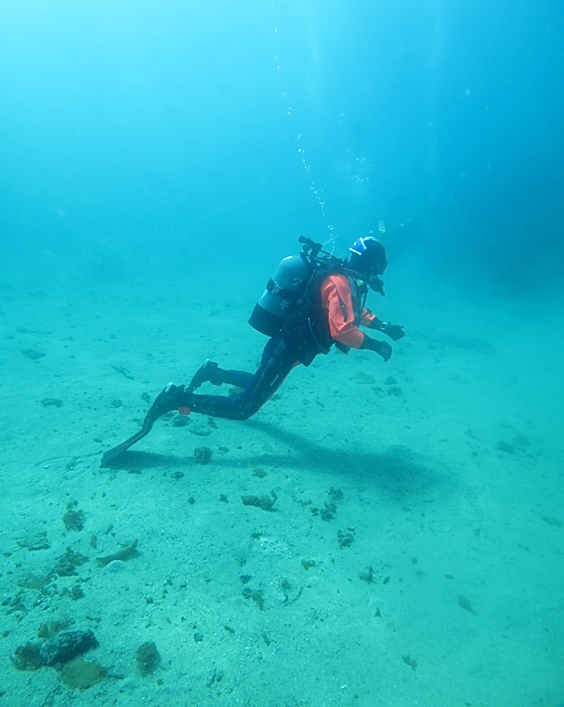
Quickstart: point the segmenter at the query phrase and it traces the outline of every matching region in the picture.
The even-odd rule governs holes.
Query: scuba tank
[[[288,256],[282,260],[267,283],[264,291],[254,308],[248,323],[259,332],[271,337],[281,332],[288,315],[300,301],[313,270],[313,266],[302,253],[298,255]]]
[[[263,293],[254,308],[249,320],[249,324],[258,331],[270,337],[274,336],[282,331],[285,323],[291,315],[301,306],[308,284],[320,265],[329,265],[336,267],[343,265],[341,260],[323,251],[321,245],[301,235],[298,241],[303,244],[302,252],[297,255],[289,256],[282,260],[269,280]],[[318,257],[320,252],[324,253],[323,257]]]

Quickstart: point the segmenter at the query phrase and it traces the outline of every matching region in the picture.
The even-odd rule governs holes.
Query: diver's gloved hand
[[[372,339],[365,334],[363,343],[360,348],[363,349],[368,349],[373,351],[379,354],[385,361],[389,360],[392,354],[392,347],[386,342],[381,341]]]
[[[405,336],[404,327],[400,325],[394,324],[388,322],[385,327],[380,330],[392,339],[392,340],[397,341]]]
[[[382,321],[375,317],[371,323],[370,328],[378,330],[390,337],[392,340],[397,341],[405,336],[405,332],[403,326]]]

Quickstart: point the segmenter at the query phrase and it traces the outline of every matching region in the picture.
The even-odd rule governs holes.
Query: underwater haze
[[[237,0],[164,0],[1,0],[0,5],[0,364],[1,518],[0,696],[3,705],[245,705],[260,707],[382,706],[562,707],[564,703],[564,447],[562,440],[564,385],[564,3],[560,0]],[[138,430],[151,403],[169,380],[185,385],[207,357],[230,369],[256,370],[266,338],[248,325],[249,315],[281,258],[299,252],[302,234],[342,258],[356,239],[370,233],[383,240],[388,256],[384,297],[370,292],[368,305],[380,318],[406,327],[388,363],[367,349],[318,356],[310,367],[298,366],[272,399],[248,422],[169,413],[111,468],[100,468],[101,455]]]
[[[398,232],[396,249],[416,250],[424,265],[468,281],[474,287],[517,295],[560,288],[563,251],[564,138],[562,131],[564,60],[562,52],[563,6],[556,0],[539,3],[362,2],[321,4],[259,0],[255,2],[166,3],[157,9],[152,3],[3,2],[1,11],[2,141],[2,271],[10,278],[79,276],[122,280],[136,273],[157,278],[176,268],[175,279],[217,273],[240,280],[246,265],[292,252],[300,232],[323,242],[333,236],[339,251],[384,220],[392,235],[407,221],[411,233]]]

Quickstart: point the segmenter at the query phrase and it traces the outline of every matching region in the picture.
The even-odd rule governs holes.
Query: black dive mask
[[[372,275],[367,283],[371,290],[384,296],[385,296],[384,289],[384,282],[376,275]]]

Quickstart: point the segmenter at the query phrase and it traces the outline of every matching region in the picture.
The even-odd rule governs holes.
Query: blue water
[[[228,267],[239,270],[290,250],[300,232],[324,241],[333,236],[342,252],[353,239],[384,221],[390,235],[411,218],[412,232],[393,247],[418,252],[419,261],[476,286],[515,294],[559,287],[563,250],[561,237],[564,139],[562,129],[564,59],[562,53],[563,10],[561,2],[473,3],[471,7],[441,2],[324,4],[267,1],[243,3],[212,2],[202,6],[170,1],[158,9],[151,3],[3,2],[0,35],[2,170],[0,176],[2,270],[5,276],[79,274],[119,277],[149,269],[158,278],[173,263],[184,273]]]
[[[564,221],[564,3],[560,0],[441,1],[431,0],[226,0],[149,2],[145,0],[3,0],[0,4],[0,308],[6,349],[2,364],[2,389],[10,401],[2,435],[11,455],[5,478],[7,508],[17,507],[7,537],[17,537],[21,521],[44,508],[42,492],[51,500],[63,553],[60,516],[73,495],[91,518],[106,511],[87,507],[99,483],[44,488],[39,475],[17,485],[23,463],[40,470],[55,457],[64,465],[84,452],[93,457],[133,433],[144,412],[140,395],[152,398],[170,378],[184,383],[207,355],[252,370],[264,341],[245,326],[250,310],[280,258],[296,251],[298,235],[305,234],[341,256],[360,235],[379,233],[388,250],[387,299],[371,303],[381,316],[403,323],[408,334],[384,373],[361,358],[299,372],[264,427],[226,427],[232,453],[245,440],[272,462],[265,492],[270,492],[287,448],[300,449],[312,464],[295,462],[288,486],[305,484],[299,503],[321,505],[331,485],[347,488],[346,499],[364,492],[370,458],[384,464],[387,482],[367,493],[407,494],[385,517],[393,525],[399,512],[423,518],[429,501],[413,491],[433,466],[440,509],[432,536],[422,536],[408,523],[389,552],[408,557],[404,574],[418,570],[407,555],[422,555],[443,537],[427,576],[469,575],[452,593],[453,618],[441,618],[451,641],[441,654],[441,632],[413,622],[442,605],[441,589],[413,589],[413,602],[386,624],[390,634],[378,648],[380,663],[363,659],[380,639],[380,623],[354,642],[336,590],[313,599],[286,639],[288,669],[299,656],[303,689],[273,662],[268,697],[260,698],[261,670],[242,663],[235,695],[248,704],[414,704],[450,705],[448,680],[457,681],[467,704],[501,705],[504,669],[510,705],[561,704],[563,604],[558,599],[563,552],[561,466]],[[309,664],[306,636],[321,615],[325,626],[342,619],[318,667],[324,689],[315,697],[316,674]],[[214,498],[248,491],[238,475],[255,463],[242,453],[223,480],[211,480]],[[320,482],[332,461],[347,471],[349,447],[360,439],[368,445],[351,477]],[[266,546],[273,587],[287,568],[283,522],[276,543]],[[196,704],[213,704],[203,675],[225,648],[215,646],[193,676]],[[10,648],[34,639],[39,617],[17,626],[8,623]],[[378,560],[376,550],[343,569],[339,591]],[[10,704],[21,704],[26,674],[13,671],[5,687]],[[366,613],[350,614],[358,627],[386,603],[371,584]],[[257,643],[271,647],[261,633],[283,636],[283,618],[276,628],[256,623]],[[134,475],[119,478],[121,499],[149,491],[132,490]],[[177,704],[186,685],[167,674],[171,703]],[[387,376],[394,375],[408,402],[385,391]],[[476,613],[463,612],[461,626],[458,593],[468,598]],[[309,537],[310,527],[295,520],[295,539]],[[63,399],[62,408],[40,407],[36,399]],[[168,471],[186,469],[170,451]],[[179,528],[166,557],[178,557]],[[21,390],[34,390],[32,416]],[[399,664],[397,675],[386,667],[392,651]],[[224,533],[246,532],[230,518]],[[32,350],[46,354],[36,363],[21,353]],[[154,436],[152,454],[170,442]],[[455,571],[446,562],[452,536]],[[52,690],[50,672],[37,690]],[[338,547],[330,568],[346,557]],[[147,583],[160,564],[145,567]],[[212,561],[202,552],[197,571]],[[341,684],[327,688],[336,669]],[[216,704],[232,704],[226,691]],[[456,522],[468,511],[468,527]],[[251,528],[268,534],[266,523]],[[420,694],[414,680],[426,680]]]

